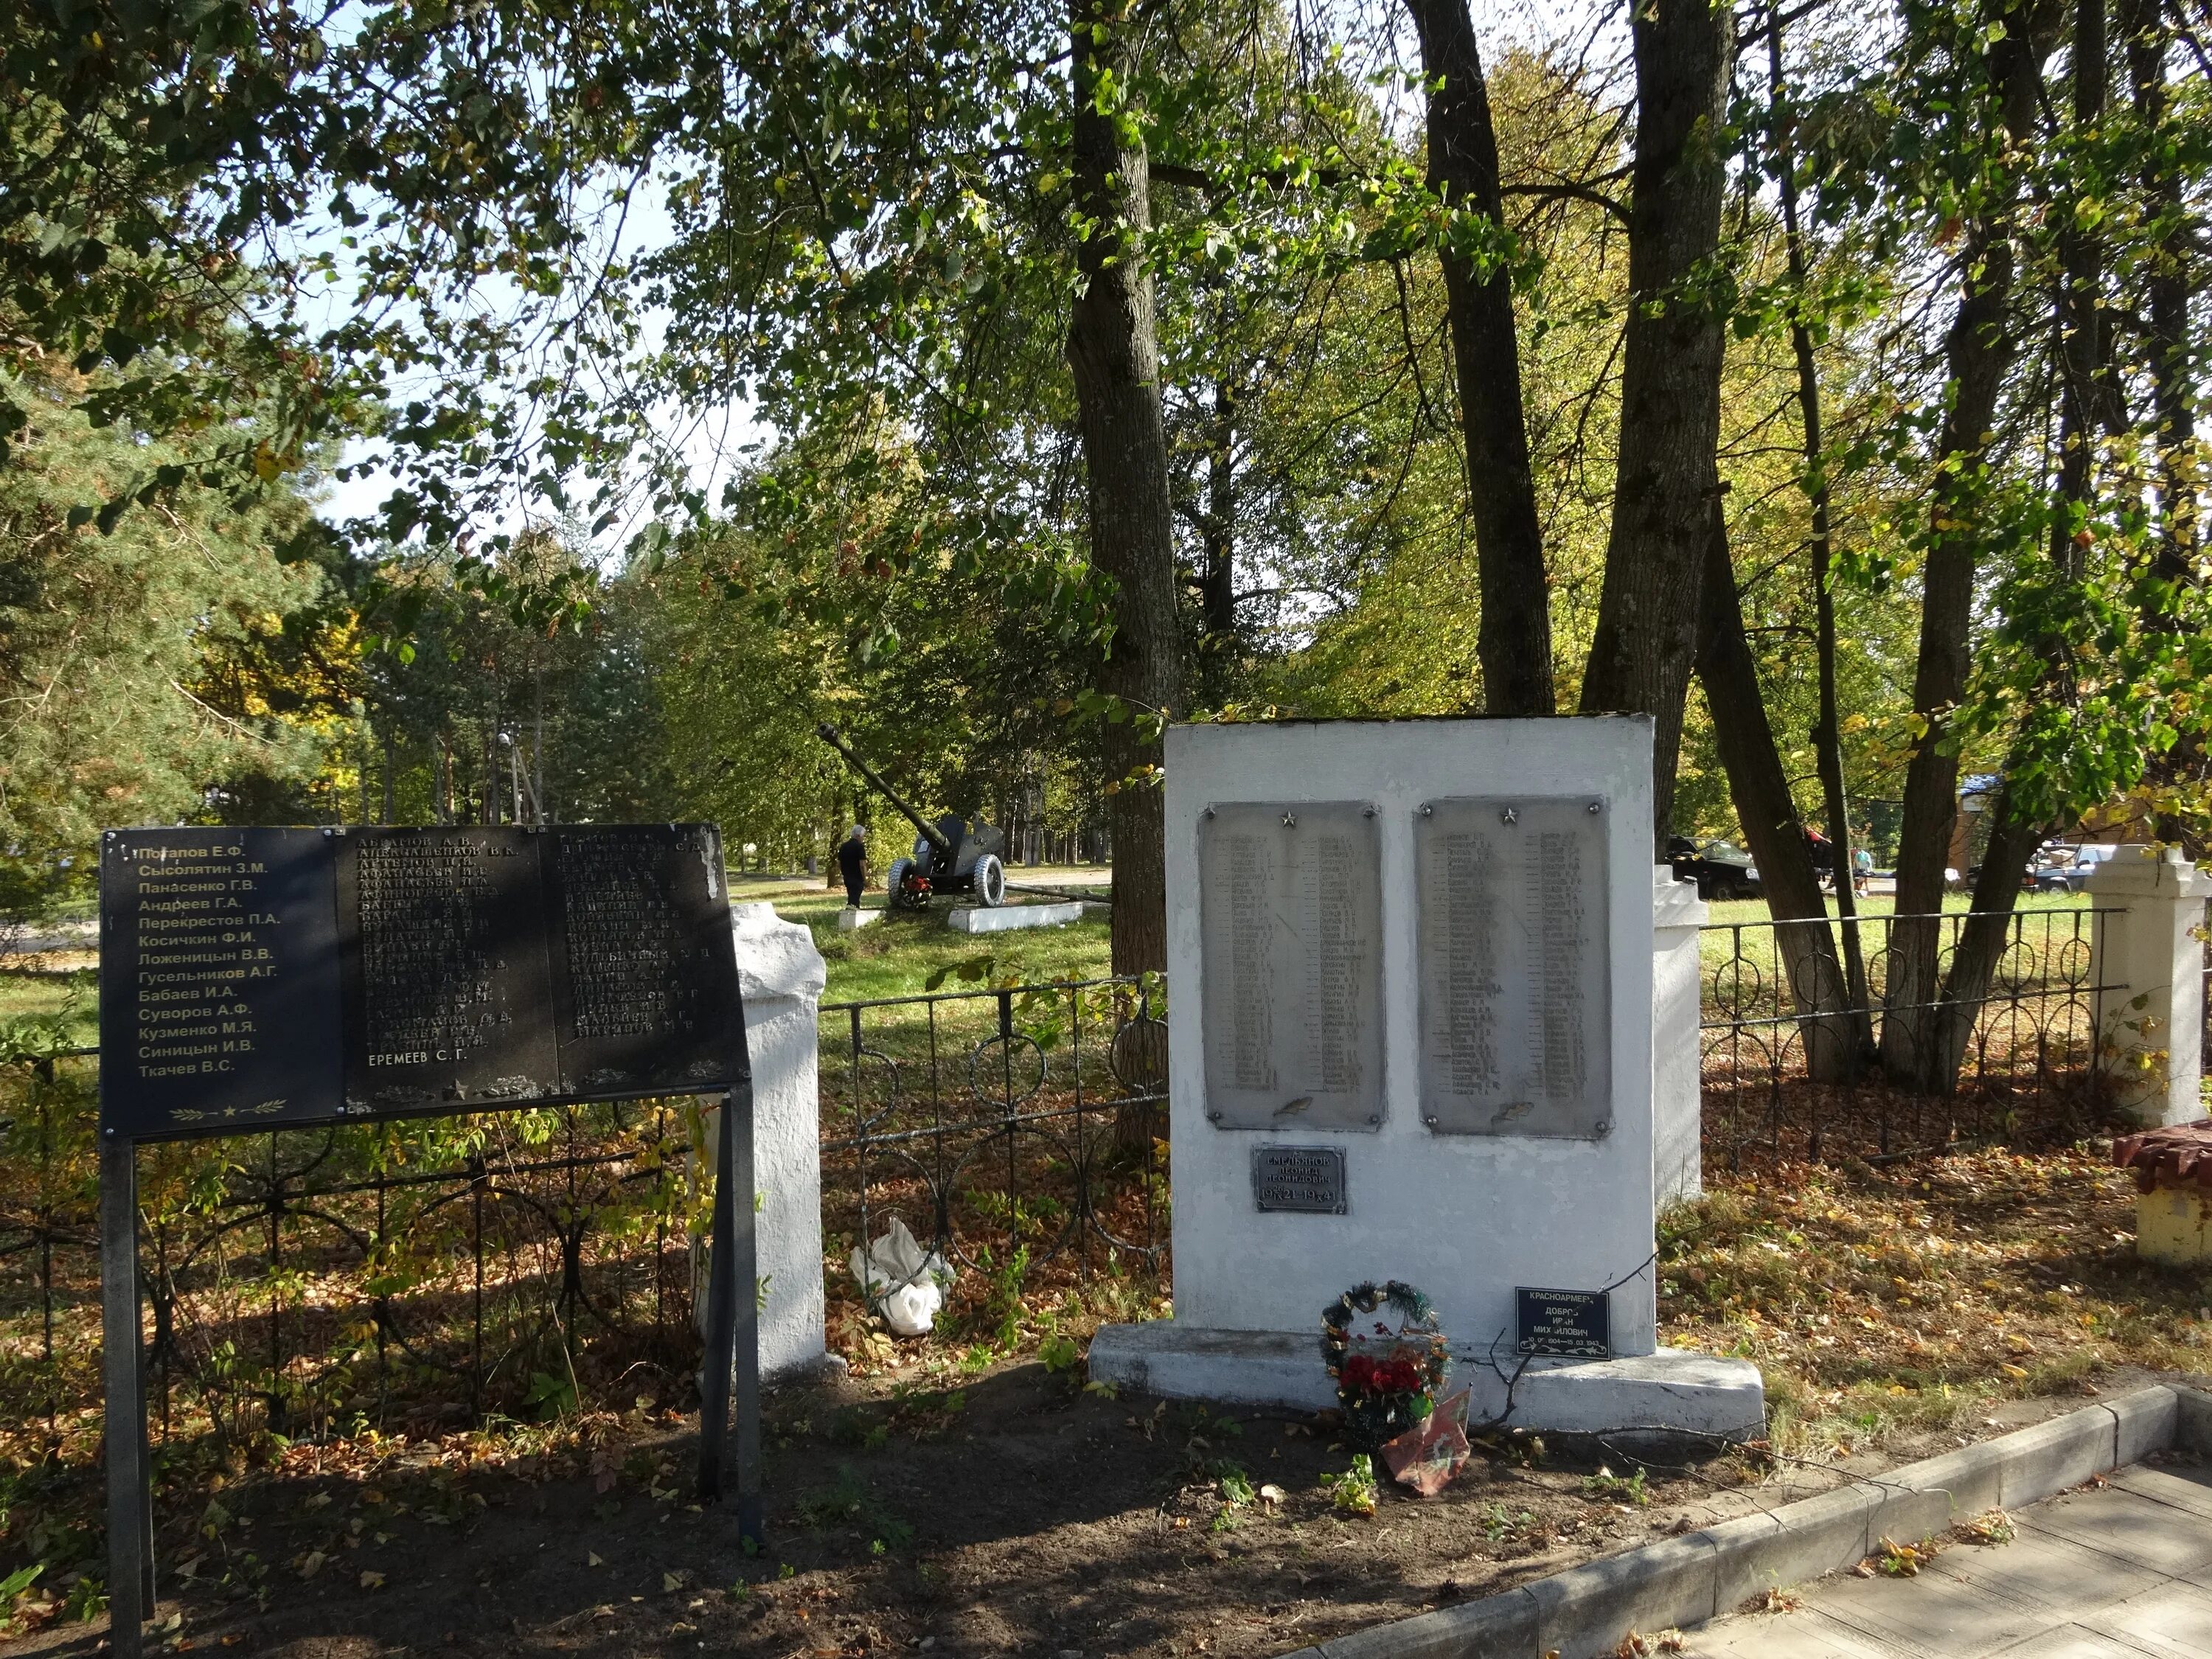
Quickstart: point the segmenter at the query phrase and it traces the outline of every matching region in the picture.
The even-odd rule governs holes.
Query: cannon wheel
[[[1004,903],[1006,891],[1006,880],[1002,863],[997,856],[985,854],[977,860],[973,871],[973,890],[977,903],[983,908],[997,908]]]
[[[913,866],[913,860],[902,858],[893,862],[889,870],[887,878],[888,907],[894,910],[912,908],[903,891],[904,879]]]

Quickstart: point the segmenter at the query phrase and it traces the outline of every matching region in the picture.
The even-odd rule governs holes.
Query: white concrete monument
[[[1174,727],[1165,744],[1175,1318],[1101,1329],[1090,1352],[1092,1376],[1161,1395],[1319,1409],[1335,1402],[1317,1347],[1322,1307],[1357,1282],[1403,1279],[1431,1296],[1480,1419],[1558,1431],[1680,1430],[1741,1437],[1762,1431],[1764,1401],[1755,1366],[1657,1346],[1655,1266],[1654,921],[1650,721],[1639,718],[1267,723]]]

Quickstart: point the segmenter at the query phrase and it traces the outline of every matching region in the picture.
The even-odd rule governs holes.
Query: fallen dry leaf
[[[360,1587],[368,1590],[374,1590],[384,1587],[387,1577],[381,1571],[365,1570],[359,1576]]]

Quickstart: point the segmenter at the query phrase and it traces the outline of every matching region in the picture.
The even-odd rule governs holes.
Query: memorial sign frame
[[[112,1641],[118,1659],[137,1659],[156,1601],[137,1218],[137,1147],[142,1141],[689,1095],[713,1097],[726,1118],[716,1145],[698,1485],[708,1502],[732,1491],[741,1540],[762,1539],[761,1423],[756,1222],[753,1083],[718,828],[710,824],[107,830],[101,842],[100,1201]]]

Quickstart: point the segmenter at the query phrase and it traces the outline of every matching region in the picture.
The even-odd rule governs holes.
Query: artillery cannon
[[[854,751],[830,723],[818,723],[817,732],[879,793],[915,825],[919,833],[908,856],[892,862],[886,882],[891,908],[926,908],[934,896],[947,893],[971,895],[976,904],[993,908],[1006,902],[1006,881],[1002,859],[1006,834],[978,819],[972,826],[957,813],[948,813],[932,823],[907,803]]]

